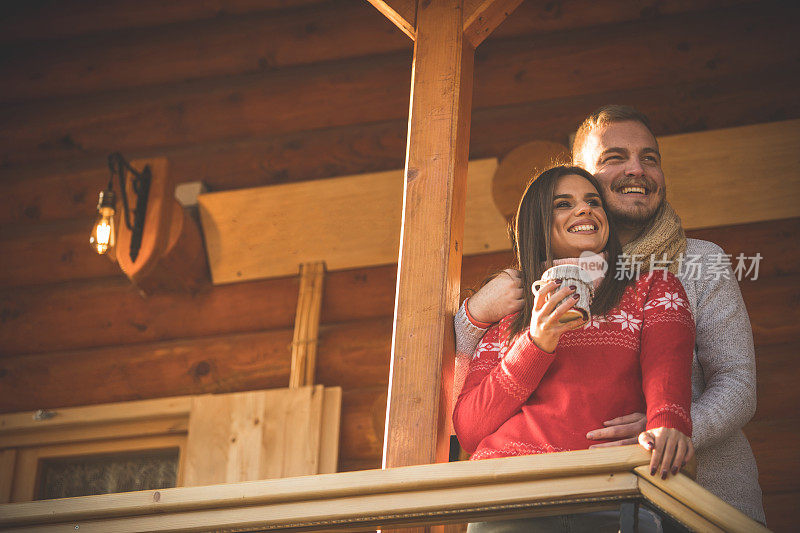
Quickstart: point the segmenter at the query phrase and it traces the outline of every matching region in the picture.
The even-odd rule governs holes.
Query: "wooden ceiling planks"
[[[172,0],[166,4],[161,0],[88,0],[74,3],[20,3],[6,9],[0,24],[0,42],[42,40],[118,30],[156,26],[202,20],[223,18],[229,15],[251,14],[269,10],[274,11],[318,4],[326,0],[204,0],[200,2],[193,0]]]
[[[248,12],[189,21],[167,26],[157,24],[112,32],[101,32],[64,39],[17,43],[3,66],[4,82],[0,88],[0,102],[12,102],[125,90],[156,85],[182,84],[187,81],[227,77],[256,72],[266,72],[292,66],[410,50],[410,42],[363,2],[341,1],[312,5],[301,9]]]
[[[0,23],[0,41],[14,42],[14,52],[4,65],[6,82],[0,89],[3,101],[9,98],[20,100],[113,90],[150,83],[169,84],[212,76],[233,75],[265,68],[272,69],[296,64],[407,50],[411,43],[362,0],[327,2],[312,0],[267,3],[254,1],[172,2],[166,7],[149,0],[145,2],[82,2],[77,5],[50,6],[45,13],[36,5],[32,8],[16,6]],[[564,5],[525,1],[509,20],[498,28],[497,35],[505,38],[529,34],[539,35],[600,25],[653,19],[676,14],[734,6],[743,2],[730,0],[678,1],[643,8],[627,0],[611,0],[599,5],[591,0],[576,0]],[[399,8],[411,21],[414,13],[410,8]],[[144,53],[147,46],[157,46],[151,54]],[[122,57],[126,68],[118,68]],[[153,62],[153,53],[160,59]]]
[[[778,120],[800,116],[800,103],[787,101],[788,95],[794,94],[796,82],[792,73],[784,71],[722,78],[713,82],[641,89],[537,103],[527,103],[504,107],[474,110],[470,152],[474,158],[502,155],[521,144],[536,139],[547,139],[563,143],[587,111],[615,98],[632,103],[647,113],[659,134],[681,133],[762,122],[765,116]],[[384,171],[402,167],[407,125],[403,120],[392,121],[230,141],[222,140],[204,144],[142,151],[143,158],[161,154],[168,158],[176,182],[203,180],[214,191],[325,178],[364,172]],[[46,161],[0,168],[0,224],[39,224],[72,218],[87,221],[93,216],[98,192],[109,176],[102,156],[75,161]],[[762,79],[772,80],[766,86]]]
[[[671,0],[667,2],[648,0],[642,2],[627,0],[604,0],[600,2],[593,0],[571,0],[567,2],[547,2],[525,1],[490,35],[490,41],[527,34],[542,36],[561,31],[577,31],[592,27],[614,25],[626,22],[633,25],[649,20],[659,19],[673,15],[681,14],[685,17],[691,17],[694,12],[729,9],[748,3],[753,3],[760,0]],[[482,0],[469,0],[473,5]]]
[[[613,98],[632,103],[648,114],[657,132],[667,134],[728,127],[763,121],[764,115],[778,120],[800,115],[800,103],[787,101],[788,95],[795,93],[796,81],[790,72],[776,72],[744,77],[734,76],[707,83],[654,88],[580,98],[475,110],[473,117],[470,154],[475,158],[506,153],[520,144],[543,137],[562,143],[588,109],[597,107]],[[145,158],[157,154],[168,157],[176,182],[203,180],[215,191],[386,170],[402,167],[406,121],[396,121],[288,134],[279,136],[227,141],[143,152]],[[36,234],[57,231],[57,241],[72,228],[90,223],[95,209],[97,193],[109,176],[102,157],[74,162],[52,161],[0,168],[0,226],[18,225],[10,239],[32,232]],[[79,223],[36,227],[41,224],[75,218]],[[66,250],[41,261],[61,266],[60,258]],[[23,276],[42,276],[43,283],[50,273],[29,269]],[[81,246],[70,250],[72,254],[83,255],[82,236],[74,241]],[[88,272],[92,267],[78,261],[69,264]],[[772,79],[766,86],[761,79]]]
[[[0,156],[9,164],[93,154],[97,157],[115,150],[128,154],[132,150],[193,144],[216,140],[285,133],[302,130],[340,126],[402,117],[407,110],[407,92],[409,81],[408,56],[390,56],[389,61],[353,60],[348,64],[328,63],[239,76],[233,79],[213,79],[187,84],[77,97],[69,100],[51,100],[14,105],[14,112],[0,117],[0,140],[6,145]]]
[[[143,89],[103,94],[90,98],[78,97],[52,104],[40,102],[15,106],[15,112],[0,122],[5,129],[3,158],[10,163],[108,153],[112,146],[128,151],[158,146],[166,147],[351,124],[402,118],[407,111],[408,55],[403,53],[382,56],[377,66],[375,58],[323,63],[313,68],[293,67],[276,71]],[[768,11],[747,5],[719,13],[700,15],[687,21],[683,16],[674,16],[640,22],[621,31],[599,27],[569,37],[559,34],[545,42],[529,37],[499,41],[478,52],[475,106],[492,107],[530,102],[534,93],[536,101],[658,86],[701,82],[779,67],[791,56],[791,6]],[[315,90],[327,90],[326,99],[314,98]],[[563,68],[567,64],[582,65],[576,69]]]

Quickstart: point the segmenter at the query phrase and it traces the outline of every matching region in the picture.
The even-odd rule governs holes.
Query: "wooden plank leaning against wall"
[[[79,457],[176,450],[178,459],[174,486],[182,487],[257,480],[337,472],[341,388],[317,385],[226,394],[210,394],[52,410],[38,419],[31,411],[0,416],[0,459],[3,467],[0,471],[0,502],[22,502],[41,497],[41,464],[47,460],[80,459]]]

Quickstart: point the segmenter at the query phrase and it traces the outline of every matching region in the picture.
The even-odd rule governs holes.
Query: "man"
[[[685,288],[696,323],[696,342],[692,376],[692,404],[693,440],[698,461],[697,482],[754,519],[765,523],[755,458],[741,429],[755,413],[756,391],[754,352],[751,328],[738,285],[720,247],[710,242],[685,238],[679,219],[665,199],[665,183],[657,142],[645,115],[628,106],[604,106],[586,119],[577,131],[573,148],[573,163],[593,173],[603,188],[607,212],[615,219],[626,255],[637,258],[641,272],[660,267],[667,268],[678,276]],[[521,307],[522,286],[515,270],[507,270],[481,289],[462,306],[455,319],[457,350],[456,386],[459,392],[465,365],[486,328],[492,323]],[[592,440],[610,440],[600,446],[634,444],[647,423],[643,413],[620,413],[621,417],[605,422],[605,427],[591,431],[586,437]],[[686,268],[691,260],[697,268]]]

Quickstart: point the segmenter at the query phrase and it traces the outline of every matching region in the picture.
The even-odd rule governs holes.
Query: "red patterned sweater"
[[[627,287],[618,307],[603,316],[595,316],[582,328],[563,334],[554,353],[550,354],[536,347],[527,331],[510,342],[502,340],[513,315],[507,317],[486,332],[473,358],[453,415],[454,426],[460,443],[476,459],[584,449],[600,441],[588,440],[585,434],[622,413],[647,412],[647,430],[659,427],[675,428],[691,437],[691,385],[690,380],[694,338],[694,322],[682,284],[669,272],[665,278],[660,271],[642,277]]]

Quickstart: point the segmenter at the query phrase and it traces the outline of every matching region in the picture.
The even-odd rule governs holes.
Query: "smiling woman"
[[[556,185],[553,201],[553,222],[551,232],[551,241],[554,255],[558,257],[576,257],[587,250],[598,254],[603,251],[608,240],[609,230],[608,221],[600,195],[595,187],[584,177],[574,174],[562,176]]]
[[[460,444],[477,459],[585,449],[600,442],[588,438],[587,433],[623,412],[647,412],[647,429],[638,437],[641,445],[652,452],[650,468],[664,477],[679,470],[692,456],[689,379],[694,341],[694,324],[683,288],[672,274],[647,275],[632,281],[619,274],[621,248],[612,222],[605,214],[603,193],[593,176],[579,167],[555,167],[541,174],[528,185],[517,210],[512,242],[524,288],[522,310],[501,320],[486,332],[473,358],[454,411],[453,422]],[[576,287],[556,279],[541,285],[535,295],[528,288],[556,263],[575,262],[585,252],[607,256],[610,270],[599,285],[591,305],[592,321],[560,322],[561,317],[576,303]],[[529,531],[533,524],[524,520],[490,524],[471,524],[470,531]],[[615,532],[618,522],[612,517],[609,527]],[[597,523],[598,517],[590,517],[590,523]]]
[[[604,208],[604,196],[596,179],[585,170],[578,167],[559,166],[544,172],[529,184],[520,201],[514,222],[512,245],[522,277],[522,286],[528,288],[536,281],[542,278],[544,271],[552,266],[554,261],[580,257],[582,252],[603,253],[610,258],[617,258],[622,252],[613,221],[606,216]],[[617,261],[609,261],[611,268],[608,276],[598,288],[592,303],[592,314],[602,315],[619,303],[628,280],[617,274]],[[532,292],[525,291],[523,295],[524,304],[522,311],[514,320],[511,327],[511,334],[520,334],[530,321],[534,301]],[[589,224],[597,230],[588,229]]]

